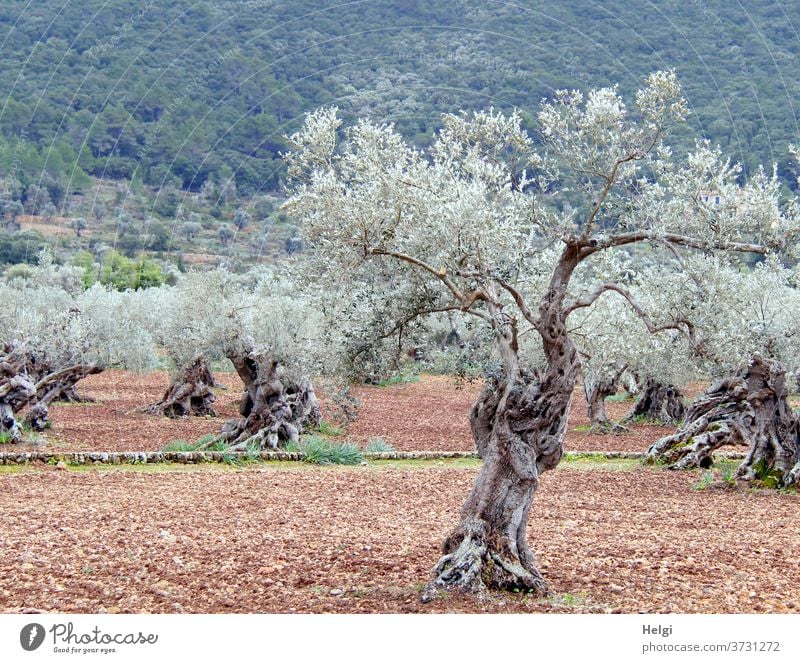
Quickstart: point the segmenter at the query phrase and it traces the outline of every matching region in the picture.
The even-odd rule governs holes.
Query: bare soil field
[[[81,381],[78,386],[79,393],[95,398],[97,402],[88,404],[54,404],[51,409],[52,428],[48,433],[48,449],[71,451],[135,451],[158,450],[171,441],[196,439],[206,434],[218,432],[225,419],[237,416],[237,403],[241,393],[241,382],[233,373],[215,373],[217,380],[228,388],[217,392],[217,418],[170,419],[137,413],[136,409],[159,399],[168,385],[169,377],[165,371],[142,375],[121,371],[106,371]],[[481,386],[477,384],[458,385],[449,377],[424,375],[418,381],[384,387],[358,387],[353,390],[361,403],[357,418],[348,428],[347,437],[363,445],[371,438],[381,437],[400,451],[473,451],[473,442],[469,431],[468,414]],[[588,423],[584,398],[579,387],[573,398],[565,448],[574,451],[643,451],[656,439],[672,432],[671,428],[648,425],[633,425],[629,433],[618,435],[596,435],[585,432]],[[607,408],[611,418],[621,418],[630,410],[631,402],[608,402]]]
[[[800,612],[800,529],[797,518],[800,497],[774,492],[721,489],[691,490],[699,475],[644,468],[631,461],[566,463],[544,476],[532,511],[528,536],[552,593],[546,599],[496,593],[483,600],[457,595],[422,605],[418,592],[438,556],[438,546],[453,525],[476,471],[476,461],[426,462],[317,469],[304,465],[270,464],[234,469],[222,466],[169,469],[164,467],[73,470],[4,468],[0,481],[0,612],[282,612]]]

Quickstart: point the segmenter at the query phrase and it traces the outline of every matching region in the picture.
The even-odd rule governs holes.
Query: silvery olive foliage
[[[538,117],[538,142],[523,128],[521,115],[489,111],[443,117],[442,126],[431,147],[425,151],[409,146],[390,125],[363,121],[343,130],[335,107],[311,112],[303,128],[290,138],[292,150],[287,156],[292,194],[285,208],[301,220],[316,257],[315,274],[336,286],[338,297],[372,287],[371,297],[351,297],[351,318],[369,318],[361,304],[382,317],[384,334],[400,319],[448,311],[466,313],[496,329],[509,320],[516,332],[520,357],[542,358],[536,335],[540,300],[553,285],[552,276],[565,246],[576,248],[580,264],[569,284],[562,314],[578,332],[574,338],[598,364],[634,359],[672,380],[686,379],[687,365],[670,360],[690,353],[696,310],[680,301],[686,261],[693,252],[792,253],[800,227],[798,201],[782,199],[777,177],[762,170],[745,182],[739,166],[728,161],[718,149],[700,140],[692,152],[677,158],[665,141],[667,126],[684,119],[688,111],[674,72],[652,73],[630,108],[613,88],[559,92],[542,104]],[[618,347],[604,347],[600,337],[617,340]],[[606,308],[597,315],[584,311],[595,304]],[[697,270],[700,282],[718,275]],[[628,268],[621,271],[610,253]],[[645,342],[655,330],[665,333]],[[644,255],[644,267],[634,263]]]
[[[203,355],[209,360],[224,359],[229,352],[243,352],[245,347],[259,348],[267,352],[282,366],[287,378],[315,375],[325,367],[327,353],[333,349],[320,342],[324,324],[320,310],[310,298],[299,295],[290,274],[278,275],[266,270],[255,270],[239,275],[220,269],[205,272],[187,272],[175,284],[135,292],[133,305],[139,326],[151,336],[155,347],[162,349],[167,353],[175,370],[179,372],[198,355]]]
[[[151,339],[147,333],[138,328],[131,314],[136,293],[114,291],[98,284],[87,290],[83,289],[80,269],[55,265],[49,252],[44,251],[40,258],[39,265],[28,270],[23,277],[15,276],[0,283],[0,297],[4,303],[4,312],[0,319],[0,339],[4,342],[20,342],[41,361],[53,370],[79,364],[94,364],[102,367],[123,366],[139,370],[152,367],[154,355]]]
[[[800,295],[797,269],[788,269],[775,256],[771,256],[751,269],[728,263],[716,257],[696,256],[688,264],[691,273],[705,275],[701,289],[698,286],[696,310],[698,324],[700,370],[712,377],[725,376],[755,355],[776,360],[795,373],[800,365]]]
[[[584,377],[596,381],[612,374],[621,366],[626,366],[630,374],[683,388],[690,380],[723,378],[756,355],[777,360],[794,374],[800,366],[800,295],[797,269],[788,268],[773,255],[751,267],[718,255],[693,254],[673,265],[669,259],[657,264],[648,263],[648,256],[634,256],[635,260],[627,259],[618,280],[624,280],[635,297],[658,321],[676,323],[676,328],[652,335],[623,298],[601,298],[589,309],[577,312],[571,319],[571,329],[582,352]]]
[[[239,275],[221,269],[183,274],[176,285],[122,292],[97,284],[86,290],[82,284],[82,269],[56,265],[49,253],[44,252],[38,266],[12,271],[0,284],[0,293],[5,305],[4,315],[0,319],[0,340],[23,342],[54,369],[80,363],[142,371],[159,367],[159,356],[165,352],[178,372],[200,353],[210,359],[224,359],[226,353],[246,344],[266,350],[281,364],[288,378],[324,374],[340,345],[324,343],[322,337],[326,327],[320,308],[310,298],[299,295],[291,274],[278,275],[266,270],[255,270]]]

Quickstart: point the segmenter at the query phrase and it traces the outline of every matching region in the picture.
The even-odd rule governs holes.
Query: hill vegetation
[[[126,240],[135,250],[230,253],[233,215],[242,202],[281,191],[284,168],[279,155],[287,149],[284,137],[299,128],[304,113],[321,105],[337,103],[347,121],[356,116],[397,123],[398,131],[419,147],[429,144],[442,112],[493,107],[499,110],[522,109],[527,127],[534,128],[539,102],[558,89],[618,85],[622,94],[630,94],[647,73],[657,68],[675,67],[691,109],[690,122],[674,140],[680,146],[706,136],[743,165],[747,177],[759,163],[777,163],[785,185],[796,189],[795,166],[786,147],[800,135],[796,113],[800,83],[794,74],[799,46],[800,6],[755,0],[745,4],[706,0],[641,3],[579,1],[553,4],[535,1],[426,3],[418,0],[326,2],[268,0],[158,3],[152,1],[86,0],[80,2],[8,0],[0,9],[0,85],[4,91],[0,109],[0,199],[23,203],[26,213],[46,217],[49,204],[70,221],[80,215],[89,223],[86,237],[119,247]],[[246,233],[233,238],[234,252],[245,260],[281,253],[294,234],[262,208]],[[181,230],[180,205],[203,216],[200,231]],[[118,206],[140,224],[136,233],[117,234]],[[257,226],[278,229],[266,253],[251,236]],[[109,190],[114,180],[130,182],[121,195]],[[146,238],[164,226],[160,241]],[[188,195],[204,195],[196,205]]]

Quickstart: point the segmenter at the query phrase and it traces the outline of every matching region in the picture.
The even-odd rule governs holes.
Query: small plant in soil
[[[764,488],[774,489],[782,487],[782,476],[780,472],[775,470],[762,458],[753,465],[754,477],[757,482]]]
[[[247,446],[245,455],[247,460],[251,462],[255,462],[260,460],[260,456],[261,452],[260,445],[256,442],[252,442]]]
[[[195,447],[195,443],[193,443],[183,440],[174,440],[162,447],[162,452],[187,452],[194,451]]]
[[[317,427],[315,432],[317,432],[321,435],[331,437],[337,437],[343,435],[343,429],[324,419],[322,419]]]
[[[332,442],[312,435],[301,440],[300,449],[305,455],[304,462],[327,465],[332,464],[357,465],[364,461],[363,455],[357,445],[350,443],[344,443]]]
[[[693,488],[696,490],[705,490],[709,488],[713,483],[713,472],[709,471],[703,474],[697,484]]]
[[[373,437],[368,440],[364,450],[369,453],[390,453],[395,451],[394,446],[381,437]]]

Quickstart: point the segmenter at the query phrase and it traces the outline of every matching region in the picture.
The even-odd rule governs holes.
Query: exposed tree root
[[[686,410],[683,400],[683,396],[679,389],[672,385],[666,385],[648,377],[630,413],[622,420],[623,424],[638,420],[656,422],[666,425],[679,425],[684,418]]]
[[[723,446],[736,445],[749,447],[746,458],[737,470],[737,478],[745,480],[764,480],[770,477],[779,485],[797,485],[800,478],[800,423],[788,403],[784,368],[774,361],[755,357],[733,376],[713,384],[688,409],[684,425],[674,434],[660,439],[651,446],[647,453],[649,459],[670,463],[673,469],[708,468],[713,464],[712,452]]]
[[[178,418],[192,416],[217,416],[213,407],[216,397],[212,389],[216,384],[204,356],[199,355],[177,376],[172,380],[171,384],[160,401],[146,406],[142,411],[148,414],[161,415],[171,418]]]

